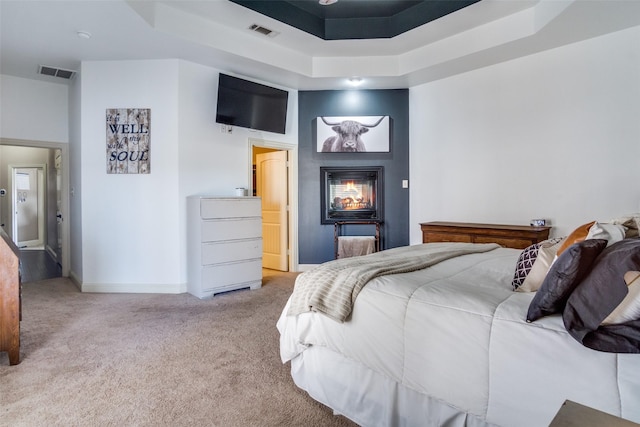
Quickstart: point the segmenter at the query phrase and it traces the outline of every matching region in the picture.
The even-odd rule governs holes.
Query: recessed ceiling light
[[[330,5],[335,3],[339,0],[319,0],[319,4],[322,5]]]
[[[361,83],[362,85],[363,80],[361,77],[352,77],[348,79],[350,85],[355,86],[359,86]]]
[[[85,31],[77,31],[77,36],[80,38],[86,39],[90,39],[92,35],[89,32]]]

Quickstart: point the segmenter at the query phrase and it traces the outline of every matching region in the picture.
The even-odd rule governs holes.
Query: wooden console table
[[[423,243],[440,242],[494,243],[507,247],[519,249],[523,249],[533,244],[548,239],[551,226],[529,226],[494,224],[463,223],[461,222],[436,222],[420,223],[423,237]]]
[[[20,285],[19,262],[19,250],[4,231],[0,228],[0,352],[8,352],[10,366],[19,364],[20,348],[21,292]]]

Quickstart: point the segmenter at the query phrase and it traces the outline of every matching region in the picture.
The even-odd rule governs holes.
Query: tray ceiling
[[[390,89],[410,87],[640,25],[640,0],[463,0],[469,5],[424,24],[413,22],[416,27],[395,36],[375,38],[369,31],[387,31],[397,16],[410,15],[414,19],[432,19],[434,15],[418,13],[426,4],[435,5],[443,1],[340,0],[328,6],[320,6],[317,0],[252,0],[271,6],[272,12],[295,7],[296,19],[289,24],[240,4],[249,0],[60,0],[20,1],[0,0],[0,74],[66,84],[77,80],[39,73],[42,67],[76,71],[79,77],[85,64],[97,61],[113,61],[175,59],[187,61],[282,87],[303,90],[350,89],[349,77],[361,77],[360,89]],[[360,31],[364,38],[329,40],[295,27],[305,20],[319,22],[322,29],[341,26]],[[253,30],[257,25],[274,31],[269,35]],[[363,5],[368,7],[363,10],[348,10]]]
[[[280,0],[266,2],[262,0],[230,0],[235,3],[325,40],[343,40],[391,38],[476,3],[481,0],[377,0],[373,1],[351,0],[342,0],[326,5],[317,0]]]

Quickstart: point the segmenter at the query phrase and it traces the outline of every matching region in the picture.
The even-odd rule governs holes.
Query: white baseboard
[[[81,290],[81,281],[77,275],[74,271],[70,271],[69,274],[69,278],[78,289],[79,290]]]
[[[173,294],[178,294],[186,292],[186,284],[111,284],[89,283],[82,283],[80,288],[82,292],[93,293],[150,293]]]

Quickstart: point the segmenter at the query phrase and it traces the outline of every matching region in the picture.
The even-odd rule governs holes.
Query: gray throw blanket
[[[294,315],[311,311],[319,312],[341,323],[349,317],[356,297],[367,282],[378,276],[410,272],[426,268],[447,259],[467,254],[485,252],[498,248],[498,244],[444,243],[431,243],[391,249],[363,256],[330,261],[303,273],[297,277],[287,314]]]

